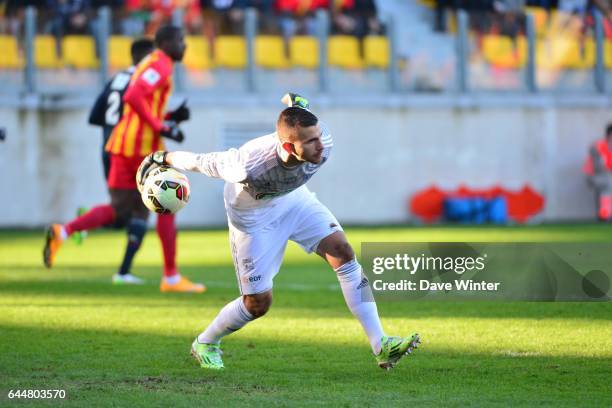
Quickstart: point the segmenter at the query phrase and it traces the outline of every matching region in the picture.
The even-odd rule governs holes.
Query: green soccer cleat
[[[220,347],[220,343],[212,344],[203,344],[198,342],[197,337],[192,344],[191,353],[194,357],[200,364],[200,367],[210,369],[219,370],[225,368],[221,357],[222,351]]]
[[[397,336],[383,336],[381,340],[381,353],[375,356],[379,367],[388,370],[394,367],[402,356],[411,354],[418,346],[421,342],[418,334],[414,333],[411,337],[404,338]]]

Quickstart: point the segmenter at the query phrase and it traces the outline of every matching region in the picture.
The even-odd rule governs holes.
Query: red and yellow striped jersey
[[[172,79],[173,61],[164,53],[160,50],[155,50],[138,65],[130,80],[130,84],[123,98],[125,103],[122,117],[120,121],[115,127],[105,147],[108,152],[126,157],[145,156],[152,152],[165,149],[159,133],[163,125],[167,103],[173,87]]]

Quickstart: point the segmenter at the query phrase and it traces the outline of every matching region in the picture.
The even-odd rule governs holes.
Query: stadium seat
[[[319,45],[316,37],[308,36],[295,36],[290,39],[289,46],[290,63],[294,66],[312,69],[319,66]]]
[[[538,39],[536,43],[536,68],[541,69],[545,69],[549,70],[560,69],[562,64],[562,55],[557,52],[561,47],[555,46],[555,41],[552,41],[544,39]]]
[[[95,42],[93,37],[81,35],[66,35],[62,41],[62,58],[65,64],[65,65],[79,69],[94,69],[98,67],[98,62],[96,57]]]
[[[285,53],[285,46],[283,38],[279,36],[269,35],[260,35],[255,38],[255,63],[259,66],[266,68],[277,69],[284,69],[290,65]]]
[[[364,62],[366,66],[385,69],[389,66],[390,56],[389,42],[387,38],[383,36],[366,36],[363,41],[364,51]]]
[[[612,69],[612,40],[608,39],[605,41],[604,48],[604,64],[607,69]]]
[[[234,69],[242,69],[246,67],[247,63],[246,40],[240,36],[219,36],[215,38],[214,60],[215,66]]]
[[[114,35],[109,38],[108,46],[109,64],[110,68],[115,69],[124,69],[132,65],[131,53],[130,50],[133,39],[128,36],[122,36]]]
[[[360,55],[360,51],[359,42],[356,37],[344,35],[335,35],[328,38],[328,61],[330,66],[335,66],[347,69],[358,69],[363,67],[363,62]]]
[[[199,70],[205,70],[212,67],[212,63],[210,55],[210,48],[208,40],[202,36],[186,36],[185,40],[187,47],[185,56],[183,62],[188,69]]]
[[[527,43],[524,37],[518,37],[515,44],[511,37],[494,35],[485,35],[482,41],[482,52],[485,60],[494,66],[499,68],[516,69],[524,66],[527,58]]]
[[[23,66],[23,62],[19,54],[19,47],[16,38],[12,36],[8,35],[0,35],[0,68],[7,68],[11,69],[20,68]]]
[[[536,48],[536,63],[538,68],[549,69],[561,69],[565,68],[574,69],[589,69],[593,67],[595,63],[596,54],[595,45],[592,39],[587,39],[584,44],[584,50],[578,39],[566,37],[557,37],[547,41],[543,40],[538,40]]]
[[[62,63],[57,54],[57,46],[55,38],[50,35],[40,35],[35,37],[34,44],[34,56],[35,64],[38,68],[51,69],[62,67]]]
[[[563,57],[561,63],[563,67],[571,69],[590,69],[594,67],[596,58],[595,42],[591,39],[586,39],[583,45],[578,39],[569,39],[569,38],[558,42],[558,52],[562,53]]]

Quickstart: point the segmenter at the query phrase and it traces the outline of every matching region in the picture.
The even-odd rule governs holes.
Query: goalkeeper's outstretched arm
[[[239,150],[235,149],[230,149],[224,152],[202,153],[194,153],[182,151],[171,152],[167,153],[165,160],[167,164],[179,170],[199,172],[214,178],[220,178],[228,182],[237,183],[244,181],[247,177],[247,173]]]

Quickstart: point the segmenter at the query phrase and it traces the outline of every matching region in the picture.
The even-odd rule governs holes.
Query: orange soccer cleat
[[[198,283],[194,283],[181,275],[179,282],[175,284],[168,284],[163,278],[160,287],[160,292],[175,292],[198,293],[202,293],[206,290],[206,286],[202,284]]]
[[[63,242],[61,234],[61,230],[62,226],[59,224],[53,224],[46,230],[46,240],[43,252],[43,259],[44,263],[47,268],[52,268],[57,252],[60,248]]]

